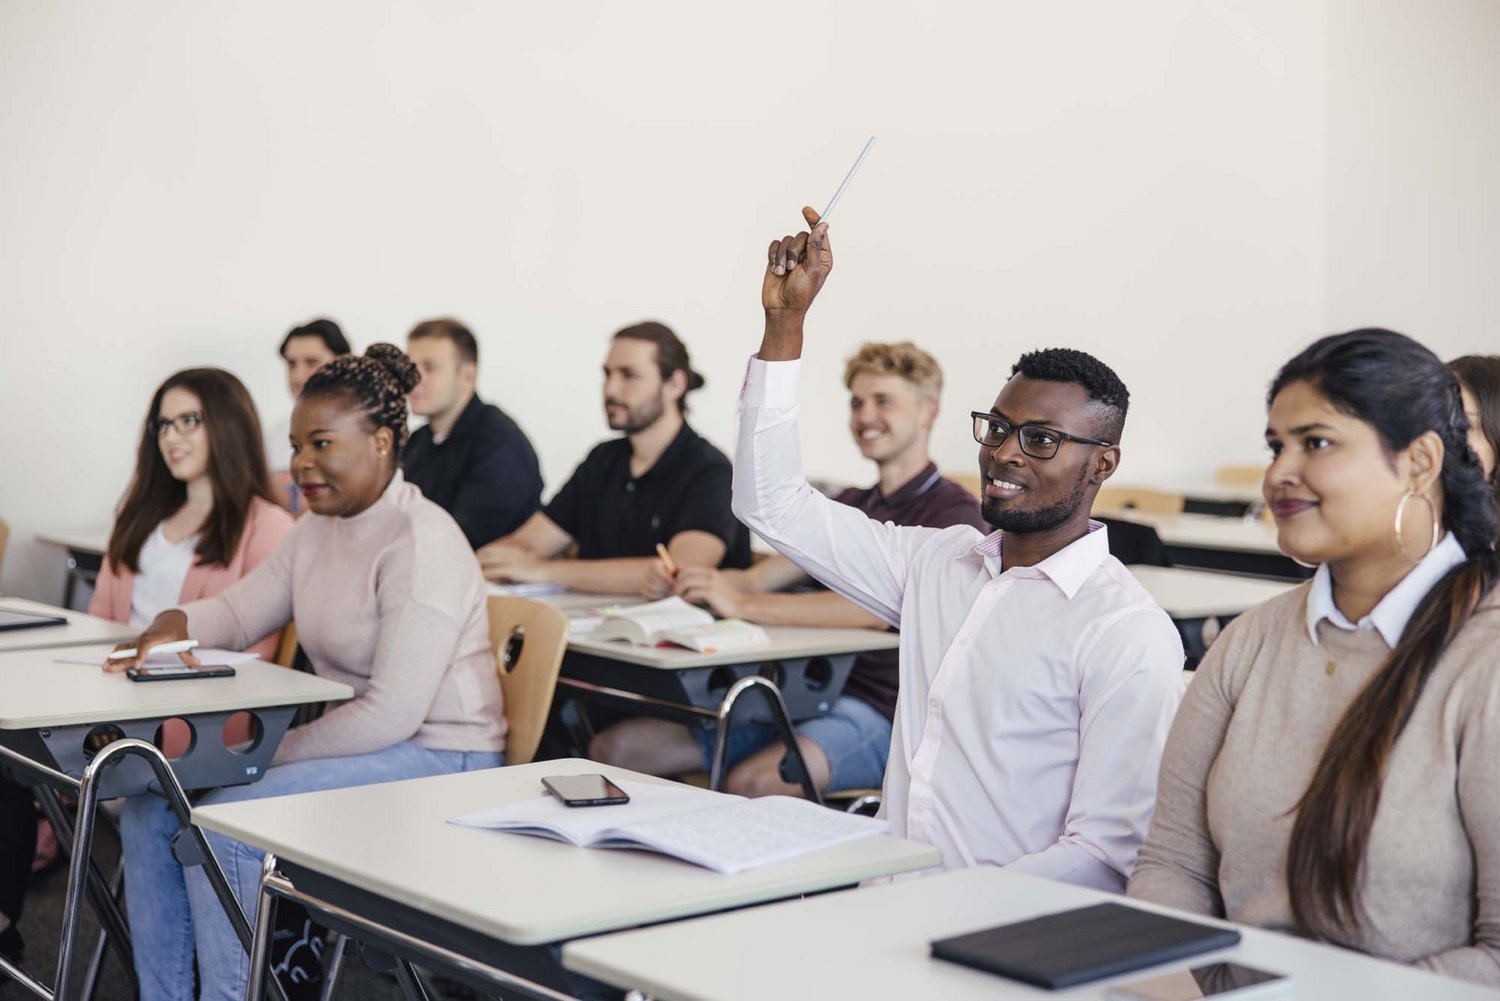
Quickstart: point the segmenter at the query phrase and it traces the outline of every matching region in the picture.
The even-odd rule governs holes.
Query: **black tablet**
[[[67,625],[66,617],[12,609],[0,608],[0,631],[14,630],[62,625]]]

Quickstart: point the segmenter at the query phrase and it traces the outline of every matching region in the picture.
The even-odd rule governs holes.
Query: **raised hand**
[[[812,207],[804,207],[801,212],[811,230],[772,241],[768,248],[768,260],[762,287],[762,304],[768,315],[783,313],[802,314],[806,312],[832,270],[833,258],[827,224],[821,223],[819,215]]]

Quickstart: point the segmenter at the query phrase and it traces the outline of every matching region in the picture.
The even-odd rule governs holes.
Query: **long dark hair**
[[[1437,432],[1445,446],[1441,473],[1444,527],[1454,535],[1468,557],[1428,591],[1383,667],[1354,699],[1334,729],[1306,791],[1297,804],[1285,875],[1294,917],[1302,933],[1332,938],[1337,929],[1357,926],[1357,899],[1362,867],[1379,802],[1388,758],[1442,653],[1495,584],[1500,566],[1495,556],[1496,511],[1476,455],[1467,445],[1468,426],[1456,377],[1435,355],[1416,341],[1387,329],[1363,329],[1320,339],[1281,368],[1269,391],[1268,404],[1287,385],[1305,381],[1337,409],[1374,427],[1388,453],[1398,452],[1427,431]]]
[[[172,388],[183,388],[195,394],[200,401],[209,447],[208,476],[213,488],[213,505],[195,550],[198,563],[227,565],[238,548],[254,497],[275,503],[258,415],[248,391],[234,375],[218,368],[194,368],[176,372],[157,388],[142,425],[134,476],[117,516],[106,554],[110,565],[139,573],[140,550],[157,526],[186,503],[187,485],[172,476],[160,452],[155,423],[164,396]]]
[[[1500,356],[1488,355],[1469,355],[1454,359],[1448,366],[1456,375],[1462,385],[1474,396],[1477,406],[1481,431],[1489,441],[1498,461],[1489,478],[1497,504],[1500,507]]]

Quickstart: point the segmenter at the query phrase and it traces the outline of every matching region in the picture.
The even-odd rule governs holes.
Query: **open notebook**
[[[600,622],[588,635],[590,639],[623,641],[640,646],[671,644],[704,653],[726,652],[770,644],[769,635],[759,626],[737,619],[716,620],[710,613],[675,596],[658,601],[639,605],[612,608],[605,611]]]
[[[630,803],[615,806],[569,807],[548,795],[452,818],[449,823],[552,838],[583,847],[651,849],[725,874],[734,874],[886,831],[886,822],[833,810],[802,799],[774,796],[755,800],[683,786],[623,781],[617,784],[631,797]]]

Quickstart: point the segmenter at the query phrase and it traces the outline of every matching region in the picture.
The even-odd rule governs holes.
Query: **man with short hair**
[[[943,375],[937,360],[911,342],[865,344],[847,361],[844,383],[850,394],[849,429],[858,448],[878,469],[878,482],[868,489],[846,489],[835,499],[878,521],[942,528],[957,524],[983,528],[977,499],[960,485],[943,477],[929,455],[930,433],[938,414]],[[798,744],[814,785],[825,792],[880,786],[885,768],[900,677],[896,650],[867,652],[856,659],[842,692],[828,713],[796,725]],[[808,576],[784,556],[761,560],[744,572],[685,567],[677,576],[675,591],[687,600],[707,604],[716,615],[768,625],[883,628],[884,621],[831,591],[781,593],[808,582]],[[715,734],[712,726],[689,726],[658,719],[636,718],[622,721],[599,733],[590,745],[591,758],[652,774],[673,775],[710,766]],[[735,726],[729,739],[727,789],[742,796],[802,795],[801,783],[787,781],[781,770],[784,747],[773,728],[752,723]]]
[[[408,397],[412,413],[428,418],[427,424],[412,433],[402,458],[404,476],[429,499],[449,512],[474,548],[520,527],[539,507],[543,483],[535,451],[522,429],[496,405],[485,403],[476,393],[478,345],[471,331],[455,319],[445,318],[422,321],[409,333],[407,350],[422,378]]]
[[[813,231],[771,242],[763,280],[764,336],[743,388],[734,490],[736,514],[813,577],[901,630],[900,691],[881,808],[894,833],[937,846],[947,867],[997,865],[1077,884],[1122,892],[1152,815],[1159,758],[1181,694],[1182,645],[1171,621],[1108,549],[1106,531],[1087,517],[1094,497],[1117,467],[1129,393],[1108,366],[1081,352],[1059,349],[1027,353],[1013,368],[991,407],[972,416],[984,496],[983,516],[997,530],[986,537],[968,525],[939,530],[881,524],[815,493],[801,472],[796,427],[796,388],[806,312],[833,268],[827,225],[809,208],[802,211]]]
[[[692,370],[686,347],[666,325],[649,321],[619,330],[613,337],[604,366],[603,403],[609,427],[624,435],[597,445],[544,509],[532,515],[520,529],[481,548],[478,553],[485,576],[492,581],[560,584],[578,590],[662,598],[672,591],[673,578],[656,554],[656,545],[664,545],[676,567],[746,567],[750,564],[749,533],[730,513],[730,460],[686,424],[686,395],[703,385],[703,378]],[[558,559],[574,543],[577,547],[577,559]]]

